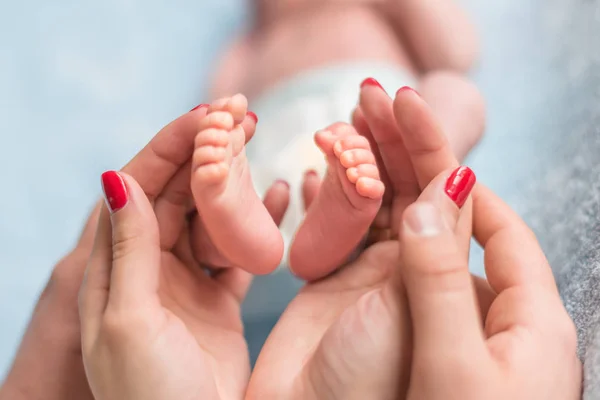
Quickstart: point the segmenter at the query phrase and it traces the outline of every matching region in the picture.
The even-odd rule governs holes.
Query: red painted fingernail
[[[396,93],[396,96],[401,93],[404,92],[411,92],[415,93],[420,96],[420,94],[414,89],[408,86],[403,86],[405,87],[401,87]]]
[[[104,173],[101,176],[102,187],[104,194],[106,203],[111,213],[113,213],[123,208],[127,203],[128,199],[128,195],[124,180],[116,171],[109,171]]]
[[[445,188],[445,192],[456,205],[460,208],[464,205],[476,182],[476,177],[473,171],[469,167],[461,166],[454,171],[447,180]]]
[[[383,87],[376,79],[372,78],[367,78],[361,83],[360,87],[363,88],[366,86],[375,86],[380,88],[385,91],[385,90]]]
[[[248,111],[246,115],[252,118],[255,122],[256,123],[258,123],[258,119],[257,115],[253,112],[252,111]]]
[[[209,104],[201,104],[197,106],[190,110],[190,112],[192,112],[199,109],[204,108],[208,108],[209,106]]]

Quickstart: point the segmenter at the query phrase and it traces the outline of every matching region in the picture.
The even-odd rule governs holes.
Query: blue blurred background
[[[244,0],[202,1],[110,0],[92,2],[88,0],[62,0],[58,2],[36,0],[4,1],[0,2],[0,134],[2,138],[0,164],[0,379],[9,365],[32,308],[54,264],[72,245],[90,208],[99,195],[99,174],[105,170],[119,168],[133,155],[166,123],[207,99],[204,95],[213,62],[220,49],[249,23],[249,7]],[[510,176],[510,168],[525,159],[535,165],[535,154],[550,144],[537,142],[529,133],[552,124],[552,112],[542,113],[538,103],[548,97],[550,82],[558,85],[554,70],[544,67],[549,61],[547,37],[559,15],[540,12],[541,0],[507,0],[491,2],[469,0],[464,2],[480,28],[484,46],[483,60],[473,75],[487,99],[489,110],[489,128],[482,144],[469,160],[479,177],[510,201],[518,192],[519,182]]]

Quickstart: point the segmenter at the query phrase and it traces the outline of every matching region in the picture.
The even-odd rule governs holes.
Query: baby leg
[[[439,71],[426,74],[419,83],[418,91],[431,107],[441,123],[448,137],[449,142],[458,160],[463,160],[481,138],[484,132],[486,116],[484,99],[475,85],[459,73]]]
[[[424,72],[441,69],[447,69],[464,72],[470,69],[478,56],[479,48],[478,36],[473,25],[464,11],[455,0],[387,0],[388,4],[383,9],[390,18],[393,25],[417,59],[418,65]]]
[[[222,255],[226,259],[233,265],[256,274],[264,274],[272,272],[280,263],[283,255],[283,239],[276,225],[254,189],[245,152],[245,143],[253,136],[255,124],[250,124],[252,131],[246,131],[242,123],[247,114],[247,99],[240,94],[232,97],[219,100],[210,106],[206,117],[202,120],[200,130],[195,141],[195,150],[193,155],[191,185],[196,206],[203,224],[212,242]]]
[[[319,279],[331,273],[344,263],[364,238],[380,207],[384,191],[384,186],[380,179],[375,159],[367,139],[359,135],[353,127],[347,124],[337,123],[315,135],[315,141],[326,157],[328,164],[328,170],[316,197],[311,203],[306,216],[295,237],[290,250],[290,268],[299,277],[309,280]]]

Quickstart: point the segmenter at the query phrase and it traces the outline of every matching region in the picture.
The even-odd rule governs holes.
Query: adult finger
[[[321,184],[321,180],[316,171],[310,170],[305,173],[304,178],[302,185],[302,195],[304,207],[305,210],[308,210],[311,205],[318,194]]]
[[[449,180],[446,173],[442,173],[432,181],[415,203],[407,208],[404,214],[401,232],[401,276],[406,289],[414,329],[415,357],[419,358],[442,354],[448,356],[481,350],[485,348],[480,314],[468,265],[467,253],[457,236],[458,221],[461,216],[460,208],[464,205],[475,183],[475,176],[468,168],[462,167],[453,173]]]
[[[406,87],[399,90],[393,103],[393,113],[405,147],[407,155],[413,167],[419,187],[422,189],[426,187],[432,179],[445,169],[458,167],[459,163],[452,151],[447,138],[432,110],[422,98],[411,88]]]
[[[473,222],[474,236],[484,249],[484,258],[487,278],[491,286],[497,294],[512,287],[524,285],[541,285],[558,293],[554,278],[548,262],[534,234],[520,217],[505,203],[485,186],[478,184],[473,193]]]
[[[89,257],[84,276],[79,292],[79,311],[82,333],[82,342],[87,343],[89,338],[93,342],[93,335],[98,331],[100,324],[108,299],[112,258],[111,249],[111,230],[109,210],[103,205],[98,216],[98,222],[93,247]]]
[[[202,105],[183,115],[166,126],[121,170],[130,175],[135,179],[151,201],[157,197],[177,172],[190,158],[193,152],[193,144],[201,119],[205,116],[208,105]]]
[[[186,216],[194,206],[192,197],[190,184],[191,174],[191,161],[187,161],[183,165],[166,185],[162,192],[156,199],[154,206],[154,211],[159,224],[161,249],[166,250],[172,250],[186,224]]]
[[[395,121],[392,105],[392,100],[373,77],[362,82],[359,102],[361,111],[376,144],[373,148],[377,148],[380,154],[384,169],[387,173],[393,190],[395,194],[412,195],[418,195],[421,190],[418,185],[412,165],[400,131]]]
[[[161,259],[158,225],[153,209],[144,192],[134,179],[126,174],[110,171],[102,175],[103,188],[110,213],[112,243],[111,250],[112,267],[110,273],[110,286],[108,303],[107,307],[113,307],[117,309],[135,308],[141,304],[145,307],[158,300],[156,296],[158,290]]]
[[[273,219],[275,224],[279,226],[283,219],[289,205],[290,197],[290,188],[288,183],[282,180],[278,180],[272,185],[266,193],[263,202],[267,210]]]
[[[352,114],[352,124],[360,135],[366,138],[375,157],[381,180],[386,188],[382,203],[383,207],[391,205],[393,193],[387,171],[376,141],[360,106],[357,106]],[[388,228],[392,222],[388,221]]]
[[[98,201],[89,215],[87,220],[78,240],[76,247],[79,248],[91,249],[93,245],[94,241],[95,233],[97,229],[99,217],[102,206],[102,201]]]

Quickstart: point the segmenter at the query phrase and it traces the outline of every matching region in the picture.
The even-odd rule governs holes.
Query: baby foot
[[[254,135],[255,123],[245,123],[244,119],[252,116],[247,110],[247,99],[242,95],[236,95],[230,98],[221,99],[211,105],[196,137],[192,165],[191,188],[199,215],[212,242],[219,252],[233,265],[255,274],[264,274],[272,272],[279,264],[283,256],[284,244],[280,232],[254,189],[245,152],[245,143]]]
[[[315,141],[326,156],[328,164],[328,170],[317,196],[310,206],[306,216],[295,237],[290,250],[290,267],[297,276],[309,280],[319,279],[329,274],[343,264],[364,238],[380,207],[385,189],[380,179],[376,161],[367,139],[359,135],[351,125],[339,123],[315,134]]]

